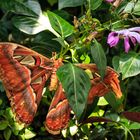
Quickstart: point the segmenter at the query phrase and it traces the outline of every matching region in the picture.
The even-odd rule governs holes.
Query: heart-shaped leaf
[[[89,77],[85,72],[84,70],[80,69],[80,68],[75,66],[70,63],[71,64],[66,64],[62,66],[58,69],[57,74],[58,78],[62,84],[62,85],[64,89],[68,100],[71,107],[75,113],[79,120],[85,108],[87,101],[87,99],[90,87],[90,81]]]
[[[128,54],[124,54],[120,56],[119,60],[119,64],[117,69],[122,73],[122,79],[123,79],[134,76],[138,75],[140,72],[140,55],[135,52],[129,52]]]

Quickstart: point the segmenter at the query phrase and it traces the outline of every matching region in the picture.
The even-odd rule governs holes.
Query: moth
[[[55,72],[59,65],[60,60],[55,62],[52,60],[32,50],[18,44],[13,43],[9,43],[3,42],[5,43],[0,43],[0,80],[1,78],[3,84],[6,91],[7,97],[9,98],[12,109],[16,116],[16,119],[20,122],[26,124],[24,125],[28,125],[32,122],[35,115],[37,111],[37,108],[39,104],[42,97],[42,92],[44,87],[47,80],[52,76],[51,80],[52,79]],[[53,113],[52,120],[56,117],[61,120],[61,118],[59,118],[63,113],[60,112],[69,112],[69,106],[67,102],[67,105],[66,110],[63,110],[63,106],[59,106],[59,102],[65,99],[65,95],[61,92],[56,91],[56,94],[52,103],[49,110],[50,112],[47,116],[49,117],[52,111],[54,111]],[[56,124],[52,130],[49,131],[53,134],[56,134],[55,129],[56,129],[58,134],[58,129],[59,127],[59,132],[64,126],[64,125],[68,123],[69,118],[67,114],[65,120],[63,117],[63,126],[59,125],[57,129]],[[57,81],[53,79],[50,85],[51,90],[53,89],[55,85],[54,81]],[[47,130],[55,124],[53,124],[49,125],[46,123]],[[63,111],[61,111],[57,112],[58,108]],[[58,90],[59,91],[60,87]]]
[[[0,78],[2,82],[6,92],[7,96],[10,101],[11,106],[14,113],[17,121],[23,123],[27,125],[31,124],[37,111],[37,109],[42,97],[42,93],[47,80],[50,79],[50,83],[49,87],[49,91],[56,90],[55,94],[49,108],[46,118],[45,123],[45,127],[48,132],[54,135],[59,134],[61,130],[67,127],[70,117],[71,108],[69,104],[62,86],[57,77],[56,72],[59,67],[63,65],[62,59],[54,60],[46,57],[30,49],[18,44],[5,42],[1,42],[0,45]],[[119,84],[118,75],[114,70],[109,67],[107,68],[106,73],[104,80],[101,80],[101,78],[98,74],[98,70],[95,64],[80,64],[75,66],[77,66],[83,69],[89,69],[93,75],[93,79],[90,80],[92,84],[87,101],[88,104],[91,104],[94,100],[94,96],[102,96],[106,94],[110,91],[114,91],[117,97],[121,97],[122,94],[120,88]]]

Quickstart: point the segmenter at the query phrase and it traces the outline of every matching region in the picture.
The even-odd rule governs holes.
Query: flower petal
[[[136,39],[135,38],[131,36],[132,37],[128,37],[130,38],[132,43],[133,43],[134,47],[136,44]]]
[[[132,35],[130,35],[131,33],[128,29],[124,29],[124,30],[117,31],[118,35],[122,35],[124,38],[130,36]]]
[[[107,42],[110,46],[111,47],[116,46],[117,45],[119,41],[119,37],[117,33],[115,32],[111,32],[108,36]]]
[[[134,37],[139,44],[140,44],[140,34],[136,32],[130,32],[129,36],[132,37]]]
[[[140,32],[140,27],[134,27],[132,28],[127,29],[130,31],[139,32]]]
[[[104,0],[109,3],[110,3],[114,1],[115,0]]]
[[[117,34],[118,32],[118,35],[122,35],[127,36],[128,35],[130,31],[127,29],[122,29],[124,30],[116,31]]]
[[[128,52],[130,48],[129,39],[128,37],[127,37],[125,37],[124,42],[125,52],[129,53]]]

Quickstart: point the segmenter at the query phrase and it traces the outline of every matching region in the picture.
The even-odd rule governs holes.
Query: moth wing
[[[47,116],[46,115],[45,127],[49,133],[53,134],[54,135],[59,134],[61,130],[67,127],[70,117],[70,113],[71,109],[69,105],[68,101],[65,96],[65,93],[64,92],[61,84],[59,84],[59,85],[54,96],[49,109]]]
[[[11,43],[0,43],[0,78],[2,81],[6,91],[6,93],[10,101],[11,106],[13,111],[16,115],[16,119],[20,122],[26,124],[30,124],[32,121],[36,113],[37,109],[37,107],[41,99],[42,95],[42,91],[46,81],[48,79],[49,75],[50,72],[47,72],[47,69],[51,63],[51,61],[47,58],[27,48],[17,44]],[[28,59],[33,60],[34,64],[30,64],[30,61],[25,61],[25,59],[27,60]],[[39,83],[35,82],[39,79],[41,79]],[[38,76],[35,76],[35,73],[38,73]],[[29,57],[30,55],[30,58],[26,58]],[[24,59],[24,64],[23,62]]]
[[[115,70],[108,66],[106,69],[106,73],[103,79],[102,80],[99,74],[99,72],[97,68],[96,64],[75,64],[78,66],[83,69],[88,69],[92,72],[93,76],[93,79],[91,81],[92,85],[90,91],[89,90],[88,100],[88,104],[91,104],[96,96],[101,97],[99,96],[103,96],[109,92],[112,91],[114,92],[117,98],[121,98],[122,96],[121,88],[120,87],[119,82],[119,78],[118,80],[119,75]]]

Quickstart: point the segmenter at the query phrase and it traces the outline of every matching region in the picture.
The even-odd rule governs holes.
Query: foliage
[[[140,139],[139,132],[140,134],[140,114],[139,116],[140,108],[139,104],[140,98],[139,91],[140,55],[139,57],[140,45],[139,35],[135,36],[129,36],[129,41],[130,49],[127,54],[124,50],[125,45],[122,40],[127,36],[119,35],[120,42],[118,42],[111,48],[107,42],[108,34],[111,32],[116,32],[127,28],[138,27],[140,23],[140,0],[135,1],[131,0],[117,0],[113,1],[105,0],[57,0],[8,0],[0,1],[0,14],[1,18],[0,23],[0,41],[5,42],[7,41],[22,44],[50,58],[52,57],[52,53],[56,52],[56,58],[63,58],[64,63],[69,62],[58,69],[57,74],[58,78],[61,82],[65,91],[70,105],[74,112],[71,113],[71,120],[67,129],[63,130],[60,135],[54,136],[46,132],[42,120],[45,120],[46,112],[48,109],[54,93],[49,91],[47,86],[44,88],[45,92],[42,99],[37,113],[32,124],[26,127],[25,129],[23,125],[17,123],[11,109],[3,87],[1,82],[0,86],[0,139],[4,140],[15,139],[33,139],[37,140],[42,139],[83,139],[87,140],[106,139],[120,140],[135,139]],[[116,98],[112,92],[100,97],[95,98],[92,105],[88,106],[86,101],[90,87],[90,78],[91,74],[88,70],[84,71],[73,65],[73,63],[84,63],[82,64],[96,63],[101,77],[104,78],[106,66],[108,65],[115,69],[120,75],[120,83],[123,96],[120,100]],[[135,32],[139,34],[140,30]]]

